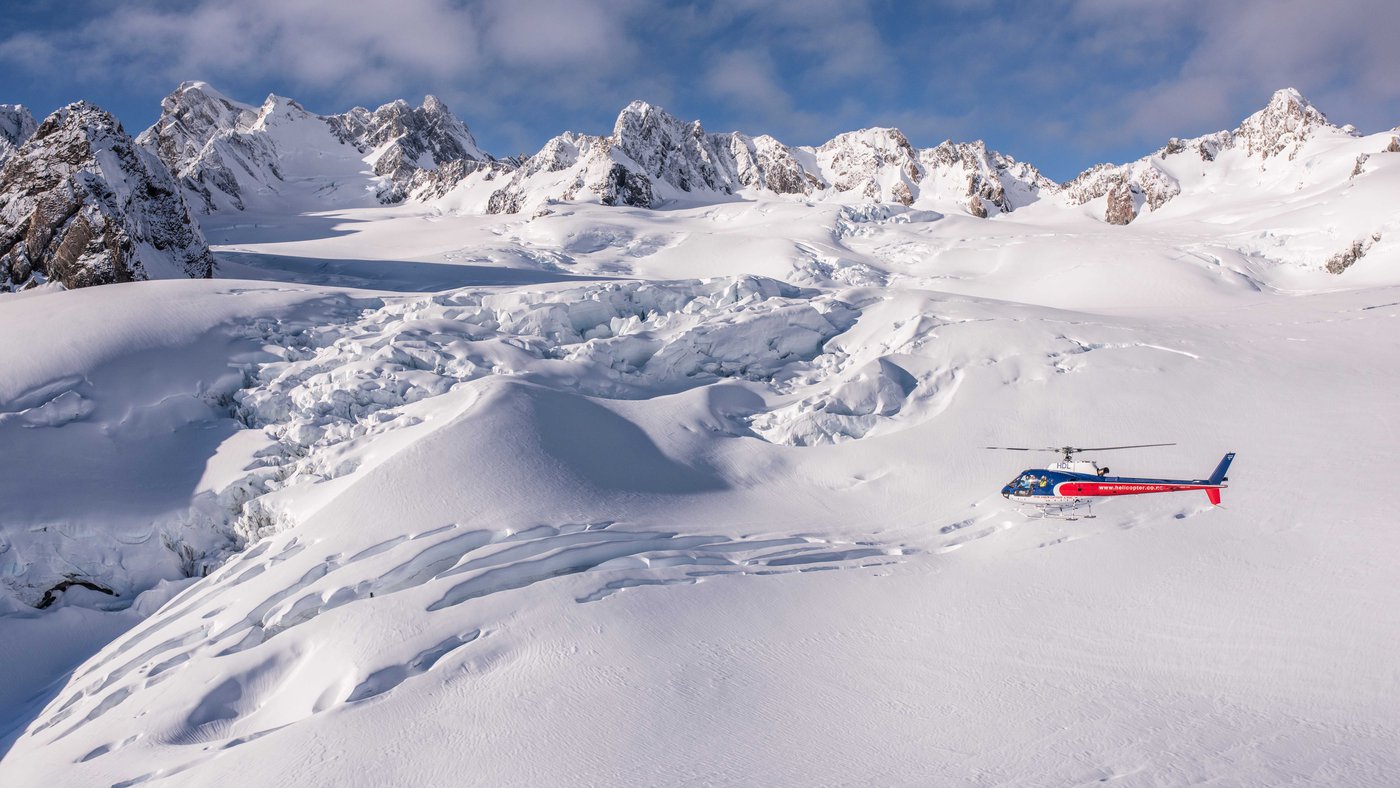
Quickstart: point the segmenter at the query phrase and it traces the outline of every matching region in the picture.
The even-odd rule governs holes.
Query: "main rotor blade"
[[[992,447],[988,446],[982,448],[992,450],[1002,450],[1025,451],[1060,451],[1057,449],[1037,448],[1015,447]]]
[[[1158,444],[1145,444],[1122,446],[1085,448],[1074,448],[1074,453],[1111,450],[1152,447],[1173,446],[1177,444],[1173,443],[1160,443]]]

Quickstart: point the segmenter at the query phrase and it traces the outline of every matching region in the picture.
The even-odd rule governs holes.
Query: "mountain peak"
[[[1288,87],[1275,92],[1266,106],[1243,121],[1235,133],[1244,144],[1248,155],[1260,154],[1265,159],[1287,152],[1290,159],[1297,155],[1299,148],[1320,130],[1341,130],[1329,122],[1325,115],[1312,104],[1296,88]]]
[[[643,115],[659,110],[664,114],[666,112],[646,101],[637,99],[632,101],[621,111],[620,115],[636,114]]]
[[[171,173],[155,155],[135,144],[110,112],[81,100],[59,109],[44,120],[19,150],[0,167],[0,291],[25,287],[46,280],[58,281],[68,288],[155,277],[210,276],[215,264]]]
[[[431,94],[427,94],[424,98],[421,105],[421,109],[428,113],[437,114],[450,114],[448,107],[437,97]]]
[[[655,136],[661,128],[681,133],[686,124],[662,108],[642,100],[634,100],[621,110],[614,125],[613,138],[615,142],[624,143],[628,137],[642,136],[650,138]],[[693,125],[698,129],[698,121]]]
[[[182,82],[170,96],[174,97],[192,93],[206,97],[233,103],[232,99],[207,82],[196,80]]]
[[[1272,108],[1283,108],[1295,106],[1306,108],[1314,107],[1302,94],[1296,87],[1286,87],[1275,91],[1266,106]]]

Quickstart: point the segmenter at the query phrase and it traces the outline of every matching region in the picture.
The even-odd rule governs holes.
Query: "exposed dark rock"
[[[618,205],[626,205],[636,207],[651,207],[653,200],[651,182],[646,177],[630,171],[618,163],[611,168],[605,188],[600,194],[602,204],[611,206]]]
[[[1234,134],[1238,144],[1242,145],[1249,156],[1259,155],[1263,160],[1286,152],[1290,159],[1296,156],[1301,146],[1323,128],[1336,129],[1326,117],[1293,88],[1287,88],[1276,92],[1265,107],[1244,120]]]
[[[975,195],[969,198],[968,209],[971,214],[979,218],[988,218],[988,213],[979,196]]]
[[[60,594],[75,586],[84,588],[106,594],[110,596],[118,596],[114,590],[92,581],[70,576],[46,590],[40,601],[34,606],[38,609],[46,609],[56,602]]]
[[[1326,271],[1333,274],[1340,274],[1353,265],[1367,253],[1373,245],[1381,239],[1381,234],[1377,231],[1368,238],[1355,241],[1346,249],[1329,257],[1324,266]]]
[[[1109,189],[1105,217],[1105,221],[1110,224],[1119,225],[1127,225],[1136,217],[1137,213],[1132,190],[1126,182],[1120,182]]]
[[[173,177],[157,157],[134,144],[110,113],[80,101],[50,115],[0,169],[0,289],[16,289],[51,279],[71,288],[149,278],[213,276],[214,261]]]

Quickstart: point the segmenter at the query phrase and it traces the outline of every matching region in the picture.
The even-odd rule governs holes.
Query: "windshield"
[[[1040,488],[1046,486],[1046,479],[1043,473],[1039,473],[1032,471],[1025,471],[1012,480],[1007,486],[1013,490],[1031,490]]]

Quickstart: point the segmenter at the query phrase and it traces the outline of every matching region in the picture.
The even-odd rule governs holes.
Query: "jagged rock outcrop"
[[[969,143],[956,143],[945,141],[937,146],[919,151],[919,161],[925,173],[919,187],[920,193],[938,194],[944,202],[965,202],[970,213],[984,218],[1035,202],[1043,195],[1055,193],[1059,187],[1033,166],[987,148],[984,142],[979,140]]]
[[[1210,161],[1214,154],[1215,147],[1193,139],[1187,146],[1174,139],[1168,146],[1152,156],[1123,165],[1098,164],[1062,186],[1061,193],[1069,204],[1078,205],[1106,195],[1110,197],[1104,220],[1112,224],[1128,224],[1138,215],[1137,204],[1141,203],[1151,210],[1156,210],[1181,192],[1180,182],[1161,165],[1162,156],[1192,151],[1202,155],[1202,161]],[[1136,194],[1138,199],[1129,199]]]
[[[1264,108],[1245,119],[1234,132],[1235,144],[1243,147],[1247,155],[1265,159],[1286,153],[1289,159],[1295,158],[1301,146],[1323,129],[1341,131],[1329,122],[1325,115],[1309,102],[1295,88],[1286,88],[1276,92]]]
[[[382,203],[397,203],[409,198],[426,199],[441,196],[469,174],[483,169],[500,171],[512,169],[509,165],[501,165],[481,149],[465,125],[436,97],[429,94],[418,108],[403,100],[388,103],[373,111],[357,107],[344,114],[325,118],[340,139],[365,154],[374,174],[388,179],[377,195]]]
[[[767,134],[754,137],[736,133],[731,135],[730,154],[734,157],[739,183],[748,188],[764,190],[783,195],[806,195],[829,187],[820,177],[807,170],[799,160],[797,152]]]
[[[1340,128],[1334,125],[1295,89],[1287,88],[1275,92],[1265,107],[1247,118],[1234,131],[1222,131],[1186,140],[1173,138],[1162,148],[1147,157],[1121,165],[1100,164],[1087,170],[1062,186],[1061,193],[1068,204],[1077,205],[1111,194],[1118,194],[1106,209],[1105,221],[1118,224],[1125,215],[1130,222],[1137,214],[1126,212],[1122,187],[1139,196],[1142,204],[1154,211],[1181,193],[1181,183],[1171,170],[1179,167],[1182,156],[1201,164],[1211,164],[1225,151],[1236,150],[1262,164],[1271,158],[1283,155],[1292,160],[1307,142],[1320,134],[1354,134],[1350,127]]]
[[[873,202],[892,201],[910,205],[917,185],[924,175],[918,163],[918,152],[899,130],[890,128],[872,128],[841,134],[814,150],[820,169],[835,191],[854,195],[863,200]]]
[[[37,123],[28,109],[22,105],[0,104],[0,166],[21,145],[31,136],[37,127]]]
[[[467,128],[435,97],[429,96],[416,108],[399,99],[373,111],[358,107],[340,115],[323,116],[312,113],[292,99],[271,95],[258,107],[234,101],[203,82],[186,82],[162,101],[163,116],[137,140],[161,156],[202,211],[243,210],[262,195],[295,198],[299,190],[331,203],[355,204],[371,193],[378,202],[387,204],[439,196],[470,175],[481,172],[492,177],[514,167],[510,162],[500,163],[480,149]]]
[[[1109,224],[1120,225],[1127,225],[1136,217],[1137,213],[1133,189],[1128,183],[1120,181],[1109,190],[1107,197],[1107,207],[1104,220]]]
[[[636,101],[619,113],[611,139],[616,149],[636,163],[644,174],[653,179],[673,186],[683,192],[707,191],[722,194],[732,194],[737,178],[737,168],[728,152],[729,144],[728,135],[712,135],[705,132],[699,121],[683,123],[665,111],[644,102]]]
[[[1057,187],[1034,168],[988,150],[982,143],[958,144],[946,142],[932,149],[916,149],[898,129],[874,128],[843,134],[816,148],[789,147],[768,136],[705,132],[698,122],[685,123],[646,102],[633,102],[621,112],[610,136],[600,137],[567,133],[550,141],[491,196],[486,210],[493,213],[517,213],[556,201],[597,200],[606,204],[649,205],[667,199],[723,199],[742,192],[800,195],[810,199],[911,205],[921,201],[960,206],[982,217],[1032,202]]]
[[[1400,137],[1392,137],[1385,150],[1387,152],[1396,153],[1400,153]]]
[[[15,289],[52,279],[70,288],[150,278],[210,277],[215,263],[175,179],[158,157],[136,145],[109,113],[84,101],[66,106],[48,117],[0,168],[0,289]]]
[[[1367,238],[1356,240],[1347,248],[1329,257],[1324,264],[1324,269],[1331,274],[1341,274],[1363,257],[1382,237],[1380,232],[1375,232]]]
[[[624,205],[649,208],[654,202],[650,179],[638,171],[637,165],[615,151],[611,138],[566,133],[550,140],[538,154],[529,158],[512,176],[506,186],[492,193],[487,206],[487,213],[518,213],[525,209],[529,198],[520,184],[533,183],[559,195],[558,199],[569,201],[595,199],[603,205]]]

